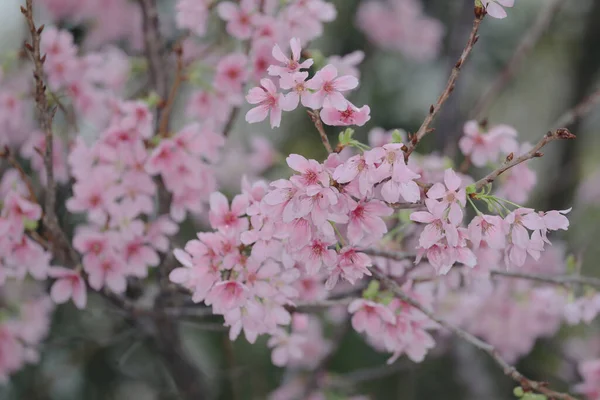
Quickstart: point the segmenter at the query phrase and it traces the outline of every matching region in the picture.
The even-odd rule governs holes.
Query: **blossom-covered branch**
[[[546,383],[532,380],[526,377],[504,360],[493,346],[479,339],[468,332],[458,327],[453,325],[438,317],[432,312],[404,292],[400,286],[386,275],[381,272],[376,267],[371,270],[374,277],[383,283],[402,301],[418,309],[428,317],[457,336],[462,339],[488,354],[502,369],[505,375],[509,376],[526,390],[538,392],[554,399],[573,400],[577,399],[566,393],[557,392],[548,388]]]
[[[509,155],[504,163],[499,167],[474,184],[474,189],[479,190],[491,183],[500,175],[506,171],[524,162],[534,158],[542,157],[544,155],[540,151],[544,146],[553,141],[566,139],[567,140],[576,139],[575,135],[571,133],[568,129],[561,128],[553,131],[550,131],[542,137],[542,138],[531,150],[520,156],[515,158]]]

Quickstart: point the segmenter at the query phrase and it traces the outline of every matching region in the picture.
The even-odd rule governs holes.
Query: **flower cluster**
[[[79,226],[73,238],[73,247],[83,255],[83,267],[87,275],[89,285],[96,290],[106,287],[116,293],[125,292],[127,276],[146,277],[149,269],[159,263],[159,252],[169,251],[166,237],[177,232],[178,228],[166,215],[146,224],[144,216],[154,215],[157,189],[150,172],[163,171],[157,168],[156,150],[151,156],[146,148],[146,142],[153,130],[153,117],[146,104],[138,102],[125,102],[116,104],[109,126],[101,132],[97,141],[88,147],[80,138],[74,145],[68,159],[74,179],[73,195],[66,203],[67,209],[73,213],[86,213],[88,224]],[[73,280],[73,277],[63,277],[69,272],[64,271],[56,278]],[[171,213],[177,216],[177,203],[173,202]]]
[[[36,364],[40,359],[39,348],[42,342],[46,337],[50,328],[53,303],[47,296],[31,294],[32,288],[20,287],[26,294],[8,290],[2,290],[0,294],[3,304],[2,312],[4,316],[0,322],[0,383],[5,383],[11,375],[28,364]]]
[[[73,37],[70,32],[50,26],[43,31],[41,44],[42,50],[46,55],[46,60],[44,64],[44,71],[47,76],[49,89],[55,92],[62,92],[70,99],[77,114],[88,119],[95,124],[102,125],[110,116],[109,105],[115,93],[122,91],[130,71],[129,59],[123,51],[114,47],[109,47],[97,52],[89,52],[82,56],[78,56],[78,48],[74,43]]]
[[[42,244],[32,238],[28,233],[36,230],[38,224],[42,217],[42,208],[31,199],[29,194],[17,171],[12,170],[6,172],[2,179],[2,188],[9,189],[0,191],[1,206],[0,217],[0,285],[4,285],[7,278],[22,280],[28,275],[37,280],[45,280],[48,275],[52,254],[45,249]]]
[[[260,86],[250,89],[246,98],[249,103],[258,105],[246,114],[246,122],[253,123],[263,121],[270,114],[271,127],[279,127],[281,120],[282,111],[292,111],[301,103],[305,107],[321,111],[321,118],[325,124],[334,126],[363,125],[370,119],[370,109],[367,105],[360,108],[355,106],[345,98],[343,93],[355,89],[358,85],[358,79],[351,75],[339,76],[336,67],[330,64],[317,71],[313,77],[307,80],[309,74],[305,70],[313,65],[313,59],[308,59],[300,63],[301,51],[301,43],[299,38],[292,38],[290,42],[291,56],[286,56],[277,44],[273,48],[273,56],[280,65],[270,65],[267,70],[268,74],[279,78],[279,88],[290,91],[286,94],[279,93],[277,87],[270,78],[260,80]]]
[[[387,301],[379,302],[363,299],[354,300],[349,307],[349,311],[352,315],[352,326],[357,332],[365,334],[374,347],[382,349],[393,354],[388,363],[392,363],[404,353],[414,362],[422,362],[429,349],[434,347],[435,341],[428,331],[437,328],[436,324],[420,311],[413,307],[390,295]],[[419,300],[421,304],[429,308],[433,298],[422,290],[417,291],[410,290],[407,284],[405,290],[414,298]]]

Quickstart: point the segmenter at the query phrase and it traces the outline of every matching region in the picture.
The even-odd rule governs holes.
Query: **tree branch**
[[[577,399],[566,393],[557,392],[548,388],[546,383],[532,380],[526,377],[518,371],[515,367],[510,365],[500,356],[495,348],[490,344],[479,339],[470,333],[458,327],[453,325],[438,317],[432,312],[404,292],[399,285],[376,268],[372,268],[371,270],[375,278],[379,280],[401,300],[419,310],[428,317],[460,338],[486,353],[500,366],[504,373],[518,383],[525,391],[534,391],[545,395],[553,399],[568,400],[575,400]]]
[[[327,135],[324,130],[324,127],[321,120],[319,110],[312,111],[308,110],[307,112],[309,116],[314,124],[319,134],[321,140],[328,154],[331,154],[333,151]]]
[[[146,54],[149,64],[150,77],[152,85],[162,100],[167,98],[168,91],[167,87],[168,81],[168,76],[164,66],[165,59],[164,56],[164,42],[160,32],[160,28],[158,12],[156,4],[156,0],[138,0],[141,8],[143,20],[143,32]]]
[[[476,103],[471,114],[474,118],[481,118],[498,95],[503,91],[519,69],[523,61],[530,53],[549,27],[554,17],[567,0],[550,0],[531,27],[524,35],[522,40],[503,70],[496,78],[487,91],[486,90]],[[565,126],[566,124],[561,123],[555,126]]]
[[[592,286],[600,289],[600,280],[599,278],[576,275],[556,275],[558,276],[536,274],[532,273],[517,272],[495,269],[490,271],[490,275],[495,276],[531,280],[536,282],[552,284],[556,285],[567,286],[572,284],[584,286]]]
[[[180,43],[179,43],[174,46],[174,51],[176,55],[176,69],[174,81],[166,101],[164,104],[163,111],[161,114],[160,123],[158,133],[159,136],[166,137],[169,135],[169,126],[172,109],[176,99],[180,86],[185,79],[184,72],[183,49]]]
[[[512,153],[507,158],[506,162],[483,178],[476,182],[475,185],[476,190],[479,190],[488,184],[493,182],[497,177],[509,169],[517,165],[534,158],[542,157],[544,155],[540,151],[544,146],[553,141],[567,139],[576,139],[575,135],[571,133],[568,129],[562,128],[549,132],[528,152],[516,158],[511,157]]]
[[[416,133],[410,138],[410,143],[405,151],[405,159],[407,160],[424,136],[431,131],[430,126],[444,104],[448,99],[453,91],[457,80],[463,66],[473,49],[478,40],[478,31],[484,16],[484,12],[476,12],[476,14],[468,41],[459,59],[453,68],[445,88],[438,98],[436,104],[430,107],[429,113]]]

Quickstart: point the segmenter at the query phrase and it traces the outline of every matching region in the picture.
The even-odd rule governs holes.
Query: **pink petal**
[[[292,38],[290,41],[290,45],[292,52],[293,60],[299,61],[298,60],[300,59],[301,51],[301,43],[299,39],[297,38]]]
[[[503,19],[507,17],[507,14],[505,10],[498,4],[494,2],[491,2],[487,4],[486,9],[487,12],[491,17],[499,19]]]
[[[72,294],[72,287],[71,282],[67,279],[60,279],[54,283],[51,289],[50,294],[51,299],[57,304],[61,304],[66,302],[70,298]]]
[[[246,122],[251,123],[255,123],[263,121],[266,119],[269,113],[269,107],[266,105],[261,105],[252,109],[247,112],[245,118]]]
[[[220,17],[225,20],[227,21],[232,19],[236,16],[238,12],[238,7],[233,3],[228,1],[220,3],[217,7],[217,11]]]
[[[444,182],[446,186],[449,190],[455,191],[459,188],[461,184],[461,180],[457,175],[452,169],[448,169],[445,171],[444,178]]]
[[[346,91],[354,89],[358,86],[359,82],[357,78],[353,76],[347,75],[335,79],[334,84],[335,89],[339,91]]]

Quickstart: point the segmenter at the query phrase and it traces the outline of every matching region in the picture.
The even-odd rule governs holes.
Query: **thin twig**
[[[29,28],[31,39],[31,43],[26,43],[25,46],[30,55],[34,65],[34,76],[36,85],[35,94],[35,100],[40,124],[45,136],[45,143],[44,162],[46,170],[47,180],[47,186],[45,200],[46,215],[51,222],[54,219],[55,199],[56,188],[54,178],[52,157],[53,149],[53,144],[52,121],[54,112],[49,108],[46,95],[46,86],[44,82],[44,72],[43,67],[46,57],[41,55],[41,34],[45,26],[36,27],[33,17],[33,9],[32,0],[27,0],[25,7],[20,8],[25,17]]]
[[[471,32],[466,45],[459,59],[453,68],[445,88],[438,98],[435,105],[431,105],[429,112],[422,124],[416,133],[411,136],[410,143],[406,149],[405,154],[406,161],[424,136],[431,131],[430,126],[446,101],[447,101],[453,91],[462,68],[478,40],[478,31],[481,23],[484,17],[484,13],[476,13]]]
[[[413,259],[417,256],[411,253],[405,252],[393,251],[380,249],[370,248],[365,248],[360,251],[371,256],[387,258],[393,260],[399,261],[403,261],[409,259]]]
[[[67,108],[57,95],[53,91],[48,91],[53,100],[57,105],[64,115],[68,125],[72,127],[76,133],[79,133],[79,129],[76,116],[73,107]]]
[[[36,27],[33,17],[33,9],[32,0],[26,0],[26,7],[21,7],[21,11],[25,17],[29,28],[31,39],[31,43],[26,43],[25,47],[30,55],[34,65],[34,77],[36,85],[35,94],[35,102],[38,113],[38,117],[42,130],[45,135],[45,142],[44,163],[46,172],[47,184],[45,195],[43,223],[48,232],[57,242],[50,241],[53,248],[55,244],[62,249],[65,250],[68,257],[73,264],[77,264],[78,256],[64,232],[61,228],[55,212],[56,196],[56,183],[54,178],[53,161],[53,140],[52,123],[56,108],[50,109],[46,95],[46,86],[44,82],[44,74],[43,65],[46,59],[46,55],[41,56],[41,34],[45,26]]]
[[[525,391],[534,391],[543,394],[552,399],[571,400],[577,400],[567,393],[557,392],[548,388],[546,383],[532,380],[526,377],[522,374],[513,366],[509,364],[499,355],[497,350],[490,344],[479,339],[470,333],[438,317],[431,311],[414,299],[406,294],[398,284],[376,268],[372,268],[372,272],[375,277],[383,283],[401,300],[419,310],[432,320],[453,333],[460,338],[486,353],[501,367],[504,373],[518,383]]]
[[[600,87],[591,94],[585,98],[578,104],[574,107],[562,115],[552,126],[555,127],[567,127],[573,124],[589,112],[596,106],[600,103]]]
[[[174,46],[174,51],[176,55],[176,70],[173,84],[170,91],[168,98],[164,104],[163,111],[161,115],[160,123],[158,133],[159,136],[166,137],[169,135],[169,126],[171,114],[178,92],[183,81],[186,79],[184,75],[183,49],[180,43]]]
[[[315,110],[313,111],[307,111],[308,114],[315,126],[319,134],[321,140],[328,154],[331,154],[333,151],[327,135],[324,130],[324,128],[321,120],[319,110]]]
[[[167,93],[168,76],[164,64],[164,41],[160,33],[160,29],[158,12],[156,4],[156,0],[138,0],[141,8],[143,19],[143,33],[145,44],[146,55],[149,63],[150,78],[153,87],[162,99],[166,99]]]
[[[483,178],[476,182],[475,185],[476,190],[479,190],[488,184],[493,182],[497,177],[509,169],[530,159],[542,157],[544,155],[540,151],[545,145],[555,140],[572,139],[577,137],[568,130],[569,129],[561,128],[549,132],[528,152],[516,158],[512,157],[512,153],[507,158],[506,162]]]
[[[490,87],[483,94],[475,104],[471,114],[475,119],[479,119],[488,109],[491,104],[506,87],[520,67],[523,61],[530,53],[550,26],[550,24],[566,0],[550,0],[547,5],[539,15],[537,19],[528,31],[523,35],[523,39],[502,71],[496,78]],[[560,124],[556,126],[565,126],[565,124]]]
[[[293,305],[289,305],[285,307],[289,312],[307,313],[311,312],[320,311],[332,307],[343,306],[347,306],[353,301],[355,297],[344,297],[337,299],[327,299],[318,301],[310,302],[298,302]]]
[[[422,202],[411,203],[405,202],[400,202],[398,203],[387,203],[388,205],[389,206],[393,208],[398,210],[407,209],[419,209],[426,208],[426,205]]]
[[[599,278],[576,275],[544,275],[531,273],[517,272],[502,270],[495,270],[490,271],[491,276],[495,276],[531,280],[536,282],[552,284],[556,285],[567,286],[572,284],[586,286],[592,286],[600,289],[600,280]]]
[[[231,111],[228,118],[223,130],[223,134],[226,138],[227,137],[231,131],[239,113],[241,107],[237,106],[231,110]]]

